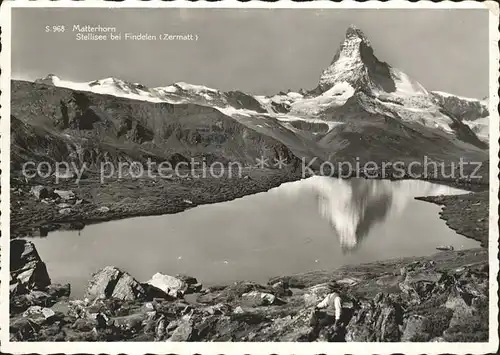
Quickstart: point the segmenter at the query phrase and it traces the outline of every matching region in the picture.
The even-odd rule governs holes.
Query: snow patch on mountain
[[[178,90],[178,88],[176,86],[172,85],[164,87],[157,87],[150,90],[155,91],[162,94],[172,93],[176,93]]]
[[[485,142],[489,142],[489,121],[490,119],[488,115],[487,117],[483,117],[473,121],[464,120],[463,123],[469,126],[474,133],[478,136],[478,138]]]
[[[355,93],[355,89],[347,82],[339,82],[319,96],[303,99],[295,100],[297,101],[291,103],[290,113],[295,115],[299,114],[307,116],[317,116],[326,109],[332,107],[336,107],[344,105],[347,100]]]
[[[449,93],[441,91],[432,91],[433,94],[436,94],[443,97],[449,98],[453,97],[461,100],[473,102],[479,102],[483,104],[483,105],[487,105],[488,104],[488,100],[487,98],[482,100],[476,99],[478,98],[473,98],[456,95]]]
[[[489,142],[489,101],[487,97],[481,100],[472,98],[455,95],[440,91],[433,91],[432,94],[435,100],[440,106],[465,124],[470,127],[473,132],[478,136],[478,138],[485,142]]]
[[[200,85],[190,84],[183,82],[177,82],[174,84],[182,89],[182,90],[189,91],[196,93],[201,93],[205,92],[218,93],[218,90],[204,86]]]
[[[76,91],[85,91],[99,94],[116,96],[130,99],[154,102],[171,102],[167,100],[159,98],[143,85],[130,83],[116,78],[106,78],[88,82],[78,82],[63,80],[54,75],[48,75],[50,76],[35,82],[49,84],[48,79],[50,80],[50,84],[59,87],[69,88]]]
[[[245,117],[258,116],[262,116],[262,114],[255,111],[256,110],[242,109],[238,109],[231,106],[228,106],[224,107],[216,107],[219,111],[227,115],[233,117],[234,115],[247,116]]]
[[[407,106],[386,101],[382,101],[376,98],[376,102],[389,110],[387,111],[378,111],[378,113],[389,115],[392,117],[400,117],[403,121],[408,122],[417,123],[429,128],[433,128],[441,130],[449,134],[453,134],[455,132],[451,127],[453,120],[448,116],[442,113],[437,105],[429,105],[424,108]]]
[[[411,78],[406,74],[400,70],[395,68],[390,67],[390,71],[391,75],[395,83],[396,90],[390,94],[403,97],[410,97],[422,95],[428,96],[429,94],[427,90],[419,83]]]

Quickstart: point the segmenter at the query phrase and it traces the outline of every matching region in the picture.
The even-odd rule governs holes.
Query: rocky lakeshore
[[[440,218],[446,221],[446,225],[458,233],[470,238],[474,239],[480,242],[483,247],[488,247],[489,225],[489,195],[488,191],[479,191],[474,193],[465,195],[443,196],[435,196],[417,197],[418,200],[430,202],[443,206],[443,209],[440,214]]]
[[[205,287],[193,277],[182,275],[173,276],[157,273],[149,281],[141,282],[125,271],[109,265],[90,276],[84,299],[72,299],[70,285],[52,285],[45,265],[30,241],[18,239],[11,241],[10,320],[10,336],[13,341],[385,341],[459,341],[463,342],[484,341],[488,340],[488,251],[484,248],[461,251],[441,252],[428,257],[397,259],[367,264],[346,266],[334,271],[321,271],[291,276],[274,278],[264,285],[244,281],[224,286]],[[325,325],[318,333],[311,330],[310,317],[316,304],[335,288],[343,299],[342,321],[345,326],[340,329]]]
[[[284,183],[301,179],[301,173],[295,170],[259,169],[244,169],[241,173],[219,178],[209,176],[201,177],[178,177],[153,179],[149,177],[114,179],[101,183],[99,175],[90,174],[77,183],[74,178],[60,179],[56,182],[56,176],[47,179],[37,178],[27,181],[20,177],[11,178],[11,238],[31,236],[46,236],[48,232],[58,229],[81,229],[88,224],[133,217],[177,213],[199,205],[228,201],[248,195],[267,191]],[[201,176],[202,172],[196,172]]]

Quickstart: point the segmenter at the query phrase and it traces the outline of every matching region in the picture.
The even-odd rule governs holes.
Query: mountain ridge
[[[211,155],[226,162],[234,158],[249,164],[265,151],[272,160],[283,154],[294,161],[317,158],[318,162],[357,158],[368,160],[420,159],[426,155],[438,160],[451,161],[463,156],[473,159],[486,156],[487,145],[488,111],[485,102],[444,93],[427,91],[422,85],[401,71],[378,59],[366,36],[356,26],[350,26],[330,65],[323,70],[317,88],[310,91],[280,93],[271,97],[246,94],[240,91],[223,92],[206,86],[177,82],[167,86],[151,88],[116,78],[106,78],[83,83],[65,81],[53,74],[32,83],[13,81],[13,117],[28,124],[44,122],[67,136],[85,136],[98,142],[107,142],[123,150],[123,142],[130,149],[160,157],[174,153],[190,156]],[[257,151],[245,143],[245,137],[251,137],[259,142]],[[37,104],[27,110],[23,108],[27,100]],[[239,140],[246,148],[241,150],[235,142]],[[233,133],[237,135],[236,141],[231,142]],[[215,144],[221,138],[224,144]],[[34,111],[39,113],[35,120]],[[44,103],[49,109],[42,109]]]

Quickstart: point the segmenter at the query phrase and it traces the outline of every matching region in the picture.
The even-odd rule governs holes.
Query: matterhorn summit
[[[356,89],[371,93],[375,95],[380,92],[389,93],[408,95],[428,95],[428,92],[417,82],[411,79],[405,74],[378,59],[374,54],[374,50],[367,38],[361,30],[352,24],[347,30],[344,41],[342,42],[331,63],[322,73],[319,82],[319,91],[324,92],[342,82],[348,83]]]

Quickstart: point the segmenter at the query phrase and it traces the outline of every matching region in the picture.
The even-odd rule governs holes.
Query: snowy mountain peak
[[[336,53],[330,65],[323,72],[319,81],[319,91],[323,93],[336,86],[342,83],[347,83],[353,87],[356,91],[362,91],[375,97],[384,96],[393,96],[399,99],[413,97],[411,98],[419,97],[418,101],[425,101],[425,104],[429,104],[432,98],[424,87],[403,72],[378,59],[375,55],[370,43],[362,31],[352,25],[347,29],[345,38]]]
[[[351,24],[346,30],[345,41],[359,40],[364,42],[369,45],[370,44],[368,40],[361,29],[360,29],[354,25]]]
[[[329,67],[324,70],[319,81],[319,88],[322,93],[341,82],[346,82],[357,89],[369,89],[378,88],[389,92],[394,90],[394,85],[390,85],[391,81],[390,68],[387,64],[379,61],[375,56],[370,43],[362,31],[355,26],[351,25],[346,32],[345,38],[336,53]]]

